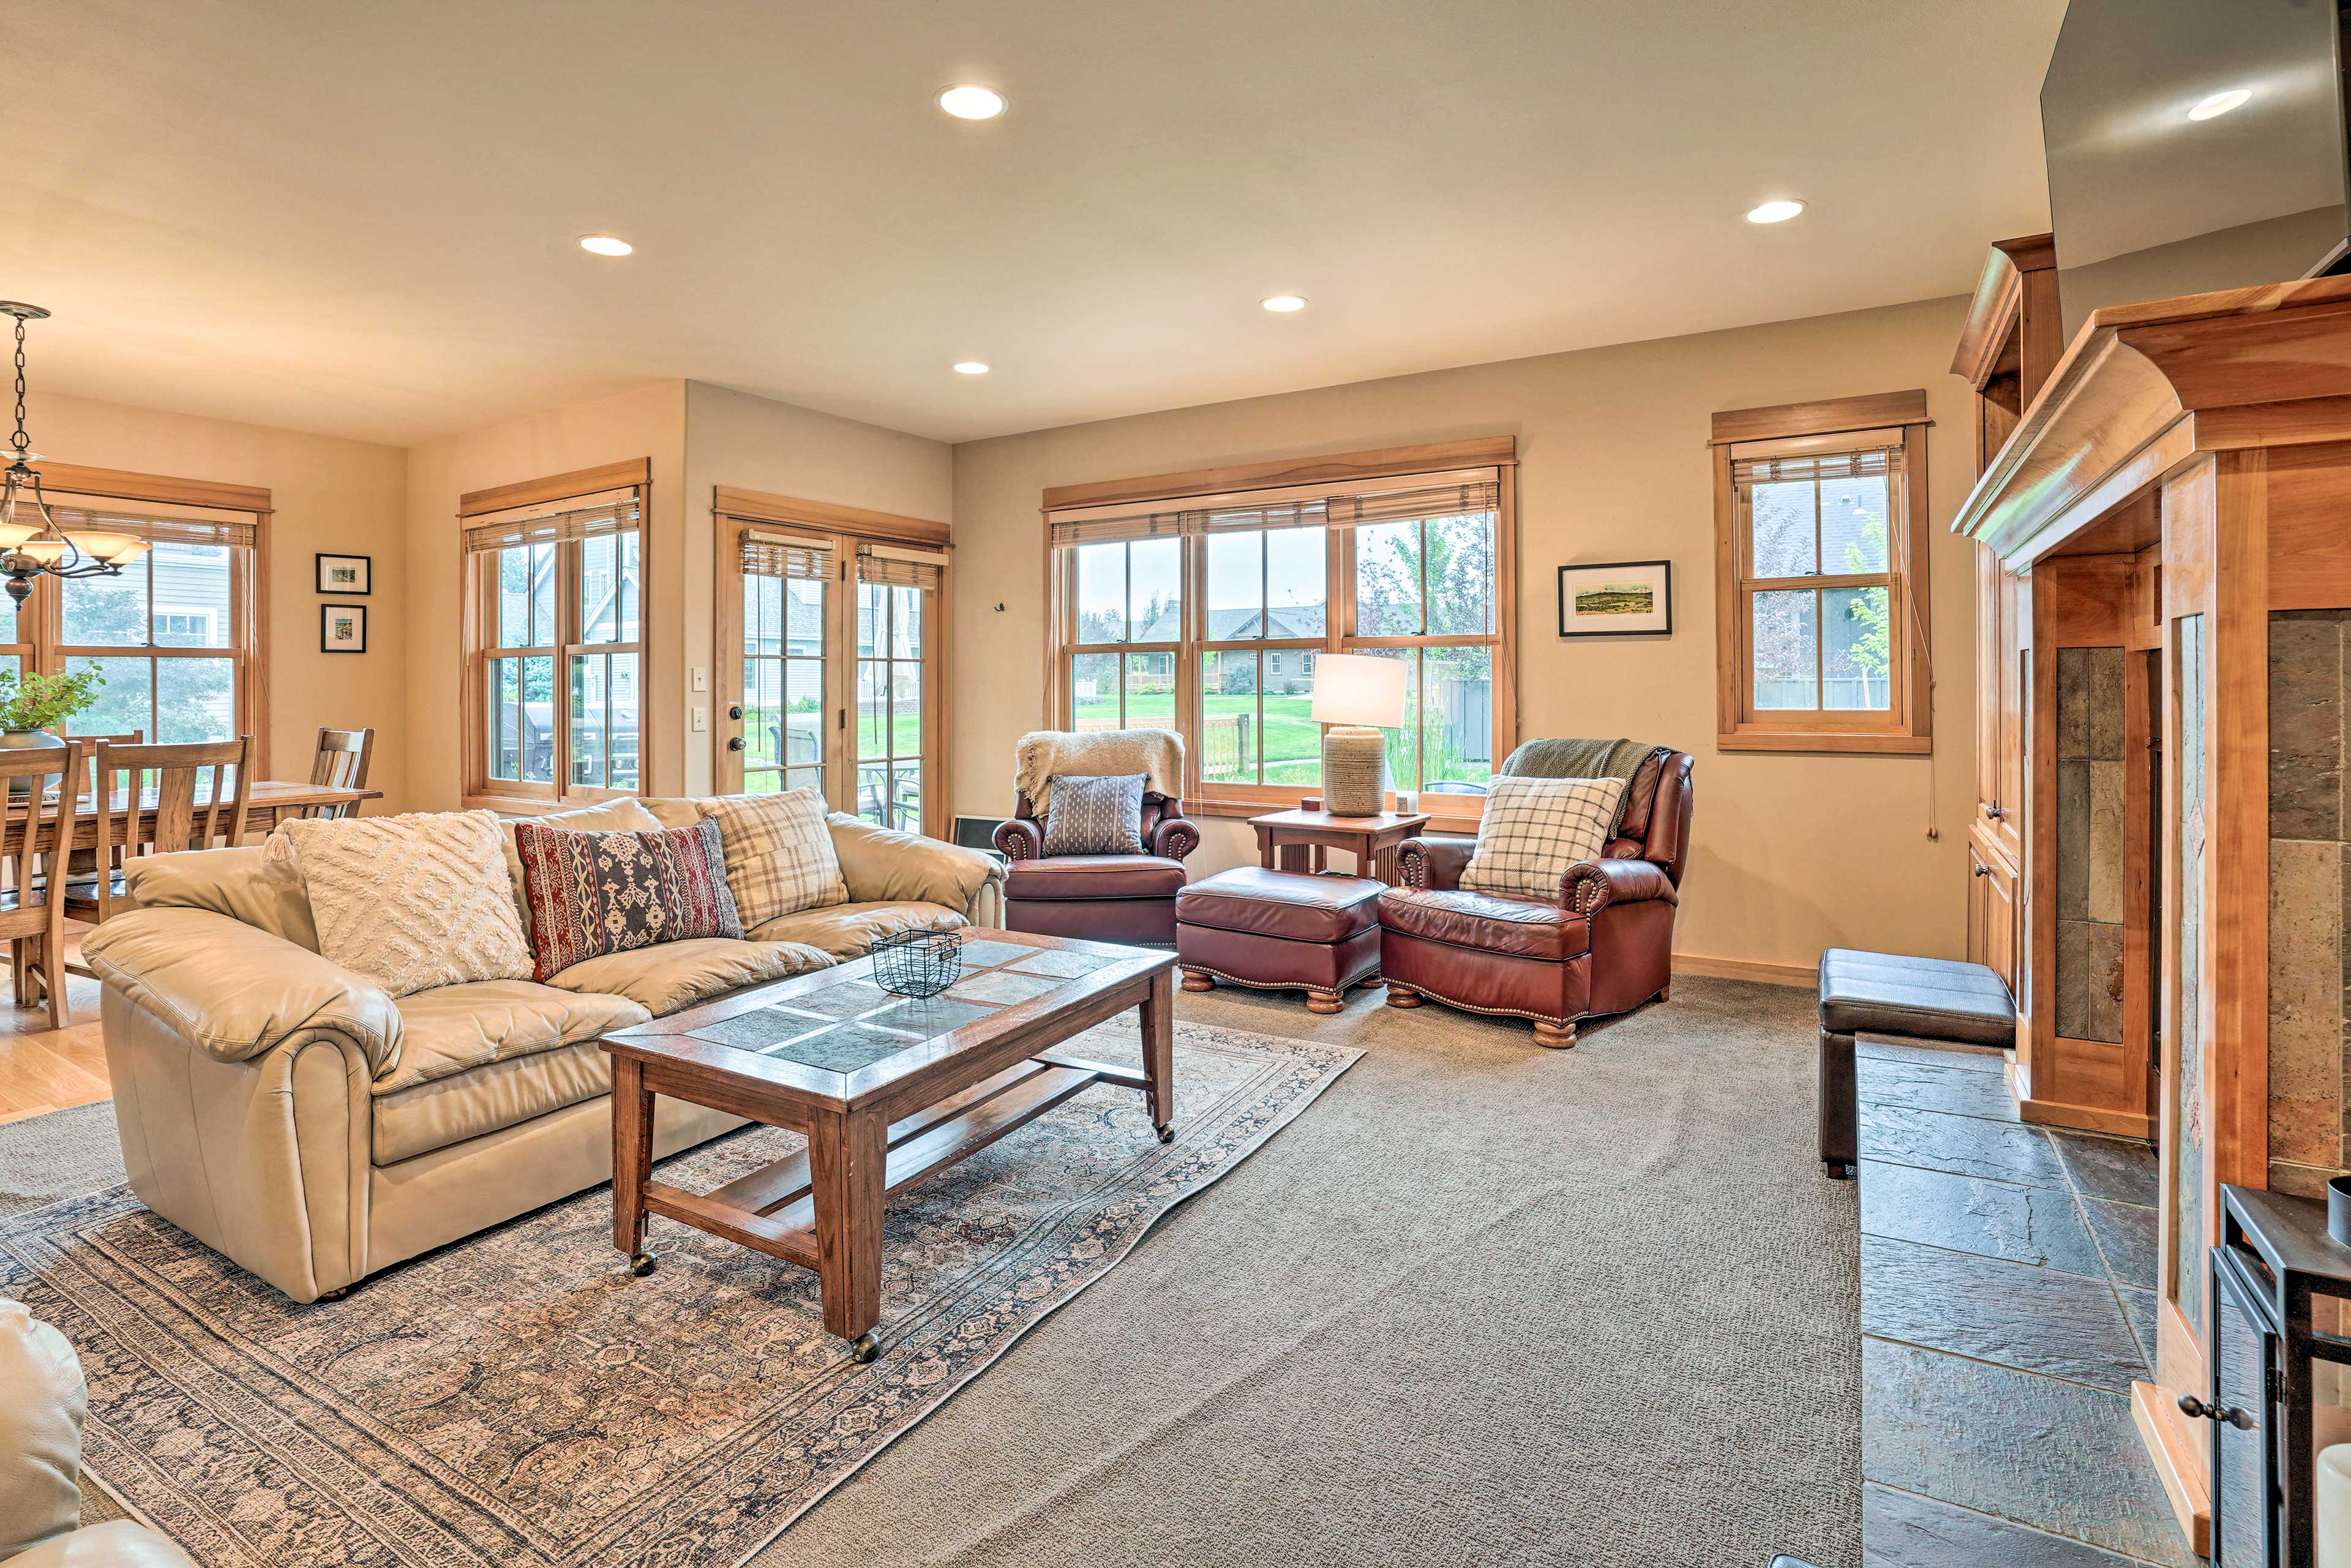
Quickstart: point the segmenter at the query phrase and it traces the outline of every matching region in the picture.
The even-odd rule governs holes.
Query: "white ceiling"
[[[697,378],[950,441],[1416,371],[1949,295],[1970,287],[1988,241],[2045,225],[2036,95],[2064,0],[1465,0],[1449,5],[1333,0],[841,0],[817,5],[731,0],[77,1],[13,7],[0,99],[0,293],[54,309],[34,330],[35,387],[398,444],[671,376]],[[959,79],[998,86],[1010,112],[984,125],[948,120],[931,99]],[[1777,229],[1742,223],[1743,209],[1779,194],[1813,205]],[[576,236],[602,230],[633,240],[637,255],[611,263],[579,252]],[[1257,304],[1278,290],[1307,295],[1308,311],[1279,318]],[[985,378],[948,370],[967,357],[996,366]]]

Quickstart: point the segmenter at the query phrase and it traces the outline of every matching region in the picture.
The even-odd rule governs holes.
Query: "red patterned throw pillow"
[[[666,942],[702,937],[743,938],[744,930],[726,877],[722,842],[716,822],[706,818],[694,826],[656,831],[580,831],[520,822],[514,829],[530,916],[535,977],[540,982],[588,958]]]

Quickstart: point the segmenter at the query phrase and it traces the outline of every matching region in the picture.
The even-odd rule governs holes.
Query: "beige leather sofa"
[[[908,929],[1001,925],[1001,868],[991,856],[834,814],[829,823],[852,902],[767,922],[742,939],[693,939],[589,959],[541,983],[508,980],[452,986],[393,999],[369,979],[321,957],[299,875],[256,846],[134,860],[125,880],[141,907],[115,916],[84,940],[84,957],[105,984],[100,1015],[122,1148],[131,1186],[148,1207],[302,1302],[341,1291],[371,1273],[610,1179],[609,1061],[596,1038],[725,991],[860,956],[879,937]],[[694,821],[691,800],[625,800],[541,820],[584,829]],[[670,1154],[741,1125],[740,1120],[664,1099],[655,1119],[656,1155]]]
[[[119,1520],[81,1527],[82,1496],[79,1483],[82,1429],[87,1415],[87,1387],[71,1343],[55,1327],[34,1319],[20,1302],[0,1299],[0,1568],[193,1568],[189,1558],[170,1542],[132,1521]]]

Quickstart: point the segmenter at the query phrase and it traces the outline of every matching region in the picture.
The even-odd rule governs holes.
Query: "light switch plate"
[[[707,667],[695,666],[691,673],[691,689],[695,692],[706,692],[709,688]]]
[[[706,732],[708,728],[708,707],[697,705],[691,708],[691,729],[695,732]]]

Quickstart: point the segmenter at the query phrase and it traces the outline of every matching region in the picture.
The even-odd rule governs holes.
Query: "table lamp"
[[[1324,810],[1337,816],[1370,816],[1381,812],[1386,747],[1383,729],[1399,727],[1404,720],[1406,667],[1404,661],[1375,656],[1324,653],[1316,658],[1311,719],[1326,727],[1322,740],[1322,775]]]

